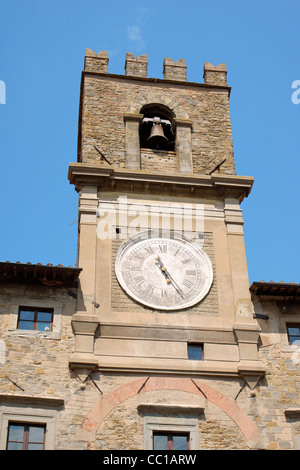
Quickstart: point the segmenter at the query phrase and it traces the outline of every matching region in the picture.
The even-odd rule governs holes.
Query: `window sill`
[[[16,394],[15,395],[2,393],[0,395],[0,400],[2,404],[13,404],[32,405],[44,407],[55,407],[57,408],[64,405],[64,399],[60,398],[49,397],[35,396]]]
[[[163,155],[169,155],[176,156],[176,151],[172,150],[165,150],[157,149],[153,149],[142,147],[140,148],[141,152],[151,154],[155,153]]]
[[[286,353],[294,353],[296,351],[300,352],[300,342],[299,344],[289,345],[282,346],[281,351],[281,352]]]
[[[10,336],[15,336],[27,338],[29,337],[32,338],[39,338],[46,339],[59,340],[61,336],[59,332],[49,332],[30,330],[20,330],[16,330],[10,331]]]

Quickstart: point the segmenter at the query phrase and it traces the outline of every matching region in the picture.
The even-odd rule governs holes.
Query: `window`
[[[203,344],[197,343],[189,343],[188,346],[188,359],[191,360],[203,360]]]
[[[44,450],[45,446],[45,436],[46,426],[38,424],[27,424],[10,422],[8,429],[7,450]]]
[[[140,147],[156,150],[174,151],[175,145],[175,129],[173,121],[174,116],[168,108],[162,105],[157,105],[153,104],[151,105],[147,105],[142,108],[141,112],[144,116],[140,126]]]
[[[294,408],[290,408],[290,407],[285,410],[285,414],[288,424],[289,422],[292,430],[292,431],[294,443],[294,450],[300,450],[300,408],[296,407]]]
[[[300,324],[287,324],[287,329],[289,344],[291,344],[291,345],[297,341],[298,343],[295,344],[300,344]]]
[[[10,312],[8,328],[10,335],[19,336],[33,337],[37,336],[46,339],[61,339],[62,327],[63,303],[56,300],[51,300],[31,298],[17,297],[11,300]]]
[[[185,433],[181,434],[166,432],[153,432],[153,450],[190,450],[189,437],[189,433]]]
[[[144,421],[144,446],[145,450],[196,450],[200,449],[199,431],[199,417],[203,417],[205,400],[203,398],[201,406],[191,404],[189,400],[187,404],[147,403],[140,403],[137,408]]]
[[[52,331],[53,325],[53,309],[49,309],[24,307],[20,307],[19,310],[18,320],[18,324],[17,328],[23,330],[49,331]]]
[[[64,400],[56,398],[34,396],[34,401],[32,395],[11,395],[10,393],[6,395],[1,393],[0,408],[0,451],[8,449],[23,449],[24,447],[30,449],[36,449],[53,450],[55,447],[57,414],[59,410],[64,406]]]

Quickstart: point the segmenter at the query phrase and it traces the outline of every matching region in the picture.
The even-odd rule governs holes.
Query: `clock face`
[[[175,234],[171,236],[152,236],[148,238],[145,234],[141,234],[131,238],[121,246],[117,254],[115,265],[115,270],[118,281],[127,294],[144,305],[161,310],[177,310],[191,307],[200,301],[208,292],[211,286],[213,278],[213,273],[210,260],[204,251],[194,243],[190,242],[182,237]]]

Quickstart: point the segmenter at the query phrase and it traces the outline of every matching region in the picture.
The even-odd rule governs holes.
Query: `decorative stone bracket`
[[[264,365],[258,360],[258,341],[261,329],[257,324],[243,323],[235,323],[233,327],[239,349],[239,353],[240,359],[238,369],[239,373],[252,390],[255,388],[260,378],[264,375],[266,370]]]
[[[98,362],[94,355],[94,338],[96,330],[99,324],[99,319],[95,316],[80,314],[75,314],[72,319],[72,325],[75,336],[75,351],[70,359],[69,364],[72,369],[83,369],[91,370],[97,368]]]

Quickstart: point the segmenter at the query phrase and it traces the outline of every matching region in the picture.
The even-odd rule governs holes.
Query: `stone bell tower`
[[[127,52],[124,75],[108,74],[108,55],[105,50],[97,54],[87,48],[81,86],[77,162],[69,165],[69,178],[79,195],[78,265],[82,270],[77,302],[77,311],[72,320],[76,343],[69,367],[89,373],[96,370],[103,379],[114,377],[116,390],[121,376],[128,384],[134,375],[143,391],[151,391],[154,404],[159,399],[155,392],[167,378],[177,391],[181,380],[190,380],[197,385],[200,378],[207,385],[212,381],[218,380],[218,394],[232,386],[232,394],[238,391],[242,380],[253,389],[264,373],[264,368],[258,359],[257,346],[260,330],[254,318],[250,296],[244,241],[241,202],[251,192],[253,177],[236,175],[231,129],[229,104],[230,88],[227,84],[226,64],[215,66],[204,63],[204,83],[187,82],[186,61],[166,58],[163,63],[163,78],[148,78],[146,54],[137,57]],[[87,416],[86,429],[95,433],[101,419]],[[258,438],[254,431],[250,439]]]

